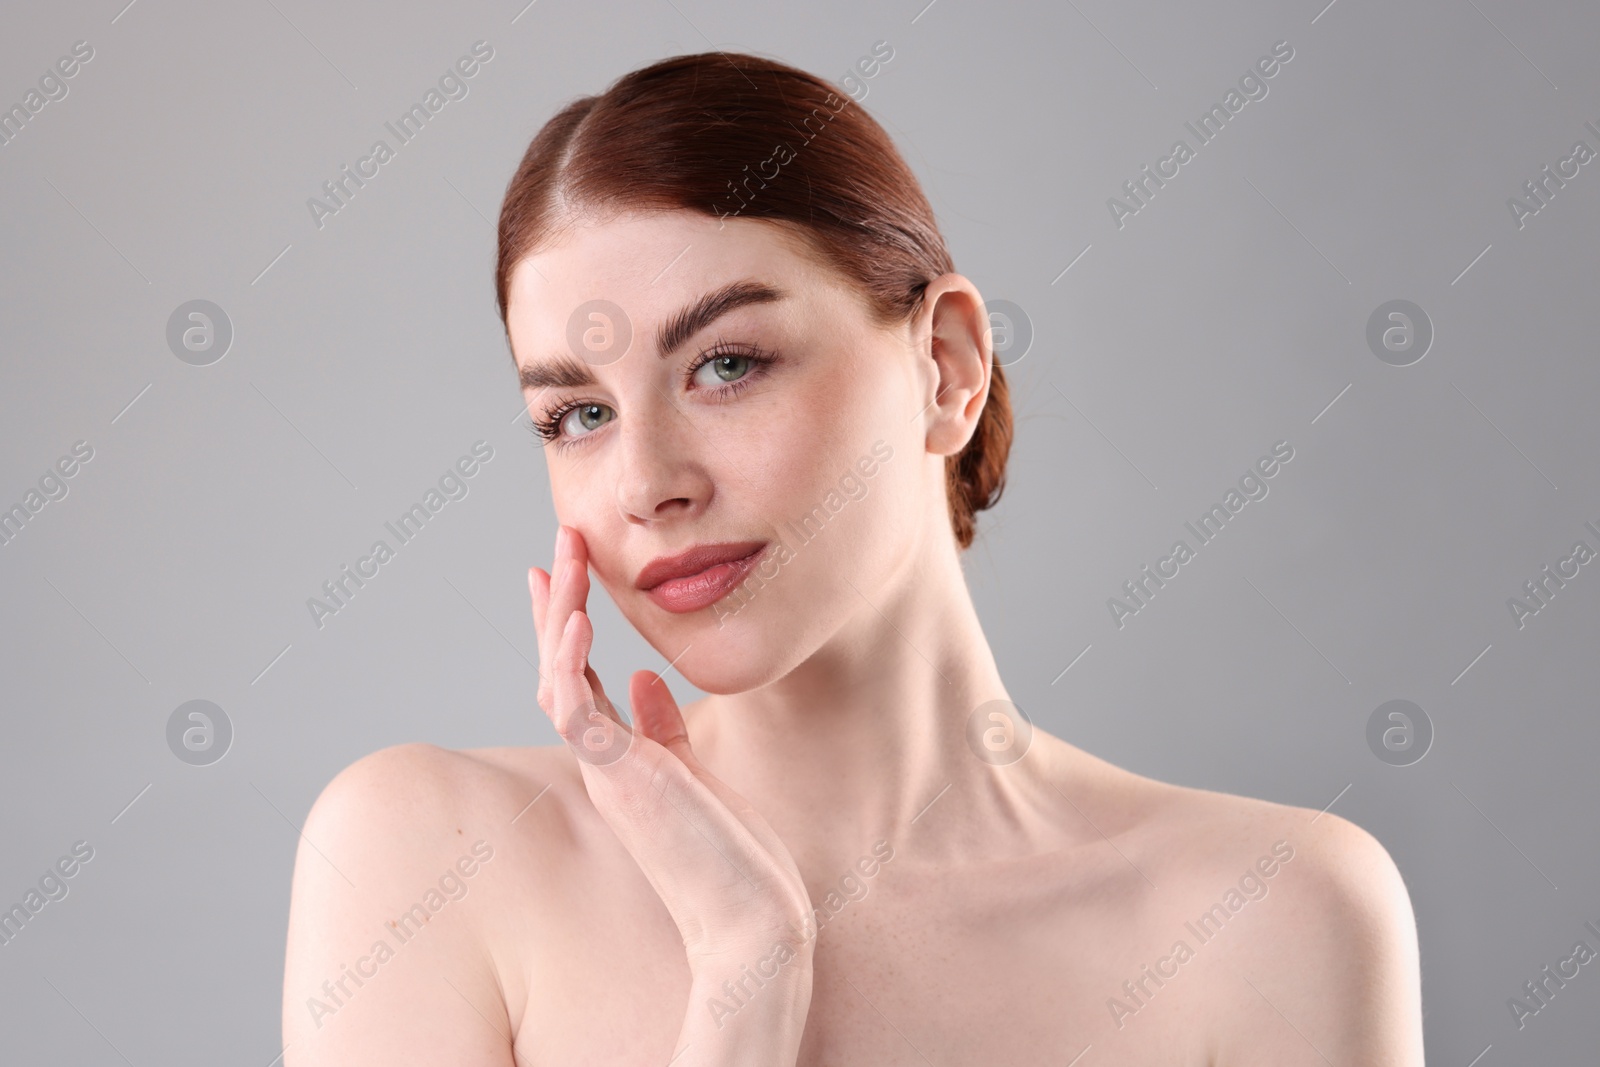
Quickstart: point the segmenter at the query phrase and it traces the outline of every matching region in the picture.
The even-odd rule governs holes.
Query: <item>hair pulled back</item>
[[[772,60],[744,54],[713,52],[672,57],[627,74],[601,94],[574,100],[549,120],[533,139],[507,189],[498,223],[496,296],[504,323],[511,274],[518,262],[550,240],[580,210],[687,209],[718,217],[739,216],[788,223],[831,266],[860,288],[880,325],[902,324],[920,310],[928,283],[955,268],[927,199],[886,131],[857,104],[821,78]],[[954,535],[962,550],[972,544],[976,512],[994,506],[1002,494],[1013,429],[1007,382],[1000,365],[993,365],[987,401],[973,436],[959,453],[945,458],[947,498]]]

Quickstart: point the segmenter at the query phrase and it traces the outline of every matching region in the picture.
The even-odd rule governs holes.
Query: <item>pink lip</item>
[[[673,557],[664,557],[651,562],[641,572],[635,584],[658,606],[672,613],[687,613],[707,607],[727,595],[756,564],[767,545],[766,541],[699,545]]]

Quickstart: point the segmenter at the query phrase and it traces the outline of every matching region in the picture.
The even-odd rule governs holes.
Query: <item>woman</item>
[[[286,1064],[782,1064],[1081,1063],[1421,1065],[1418,950],[1409,900],[1394,864],[1372,836],[1334,815],[1159,783],[1112,766],[1032,726],[1009,701],[962,576],[976,512],[998,500],[1011,436],[1007,391],[979,290],[955,271],[926,199],[887,135],[860,107],[817,78],[766,59],[717,53],[666,59],[560,111],[532,142],[501,209],[497,293],[515,363],[546,456],[560,528],[553,567],[528,574],[540,659],[539,701],[566,745],[453,752],[418,744],[382,750],[344,770],[321,795],[306,825],[293,888],[284,1009]],[[639,670],[629,681],[630,729],[589,663],[591,570],[632,625],[704,698],[679,710],[661,674]]]

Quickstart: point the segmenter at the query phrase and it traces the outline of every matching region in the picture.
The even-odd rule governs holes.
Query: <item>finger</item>
[[[542,642],[545,621],[548,610],[548,605],[551,577],[549,573],[538,567],[531,567],[528,573],[529,592],[536,632]]]
[[[558,531],[548,582],[543,583],[543,602],[541,612],[541,646],[552,659],[559,642],[559,636],[565,624],[565,615],[559,621],[553,618],[555,602],[559,592],[566,559],[563,534]]]
[[[546,578],[537,588],[542,589],[539,606],[538,623],[541,654],[547,659],[552,659],[557,646],[561,625],[553,625],[551,606],[560,583],[565,555],[565,536],[558,527],[551,567]]]
[[[655,672],[641,669],[630,677],[630,697],[636,729],[673,753],[698,774],[700,768],[691,750],[685,725],[681,713],[665,681]]]
[[[620,724],[626,725],[620,712],[609,698],[599,677],[591,665],[585,665],[585,679],[589,685],[595,702],[603,712]]]
[[[551,709],[550,674],[551,656],[547,650],[546,629],[551,575],[540,568],[534,567],[528,571],[528,581],[538,653],[538,682],[536,688],[536,699],[541,708],[547,711]]]
[[[734,811],[749,809],[748,803],[708,770],[704,766],[693,752],[681,712],[664,678],[652,671],[640,670],[630,676],[630,693],[636,729],[668,750]]]
[[[641,670],[630,676],[630,693],[636,730],[668,750],[731,812],[739,819],[757,843],[771,855],[786,855],[787,850],[780,837],[745,797],[738,793],[704,767],[692,750],[682,714],[664,679],[653,671]],[[803,894],[803,883],[795,883]]]
[[[558,626],[564,628],[574,612],[586,614],[585,625],[591,625],[586,615],[590,582],[588,577],[586,548],[580,535],[570,527],[563,527],[565,534],[564,559],[557,564],[561,568],[558,584],[552,590],[552,603],[547,610],[547,626],[559,634]]]
[[[612,762],[626,752],[631,731],[608,712],[609,701],[602,702],[590,680],[594,675],[586,665],[593,638],[593,631],[586,613],[574,610],[570,615],[555,656],[553,676],[555,713],[552,718],[558,732],[585,762],[600,765]]]
[[[573,612],[559,637],[552,663],[552,686],[554,701],[552,720],[559,734],[570,743],[574,742],[574,724],[571,720],[593,699],[586,677],[586,660],[593,632],[584,633],[584,618],[581,613]],[[575,728],[580,732],[583,727],[580,722]]]
[[[545,620],[545,646],[553,650],[560,644],[560,638],[573,612],[586,610],[586,599],[588,591],[587,559],[582,550],[581,538],[569,527],[563,526],[558,536],[557,554]]]

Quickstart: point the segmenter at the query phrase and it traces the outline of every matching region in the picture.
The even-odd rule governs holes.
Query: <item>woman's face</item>
[[[637,630],[692,683],[711,693],[742,692],[781,678],[857,618],[877,617],[874,605],[899,568],[914,561],[931,522],[945,521],[941,457],[928,453],[921,410],[934,395],[936,368],[916,355],[912,326],[886,330],[873,324],[864,299],[775,224],[671,210],[579,225],[515,267],[508,292],[508,331],[531,414],[551,434],[546,454],[557,519],[582,533],[596,577]],[[709,554],[672,564],[671,558],[699,547]],[[664,573],[686,576],[655,585]]]

